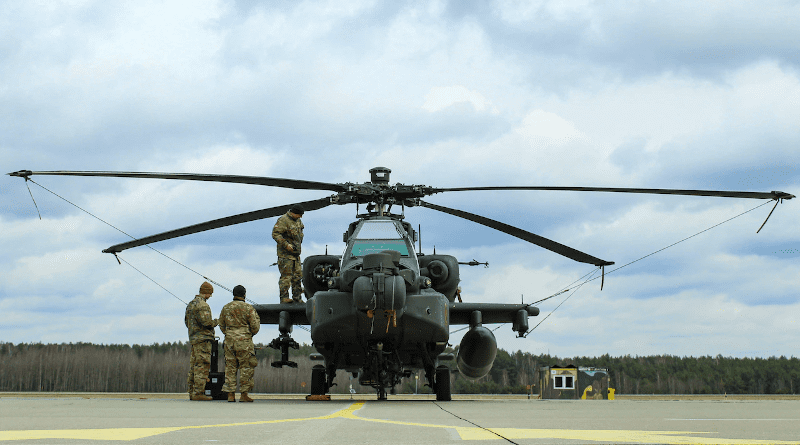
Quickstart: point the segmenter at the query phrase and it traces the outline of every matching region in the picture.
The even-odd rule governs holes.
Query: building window
[[[553,389],[575,389],[574,377],[569,375],[562,376],[553,376]]]

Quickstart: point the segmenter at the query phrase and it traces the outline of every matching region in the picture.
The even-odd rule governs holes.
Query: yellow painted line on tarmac
[[[346,408],[328,415],[313,417],[271,420],[233,423],[208,425],[154,428],[121,428],[87,429],[43,430],[32,430],[0,431],[0,441],[21,440],[54,439],[101,440],[110,440],[129,441],[176,431],[193,429],[227,427],[281,423],[314,420],[321,420],[339,418],[346,418],[360,420],[366,420],[355,417],[352,413],[363,406],[365,402],[356,402]]]
[[[432,428],[454,429],[462,440],[540,439],[557,439],[593,441],[607,443],[649,443],[684,444],[800,444],[796,441],[758,441],[743,439],[730,439],[703,437],[707,433],[697,432],[618,430],[576,430],[562,429],[482,428],[420,423],[359,417],[354,414],[363,407],[366,402],[360,401],[352,404],[346,408],[324,416],[193,426],[150,428],[125,428],[0,431],[0,441],[50,439],[103,440],[129,441],[189,429],[229,427],[342,418],[360,421]]]
[[[112,440],[129,441],[162,434],[182,429],[181,427],[171,428],[128,428],[94,429],[56,430],[31,430],[9,431],[0,431],[0,441],[25,440],[50,439],[100,440]]]
[[[651,443],[674,444],[800,444],[796,441],[783,441],[769,440],[763,441],[748,439],[730,439],[697,436],[710,433],[701,432],[661,431],[626,430],[585,430],[551,429],[492,428],[487,430],[480,428],[455,428],[462,440],[499,440],[504,438],[511,439],[555,439],[593,441],[604,443]]]
[[[491,440],[516,439],[557,439],[594,441],[604,443],[652,443],[675,444],[800,444],[798,441],[757,441],[746,439],[728,439],[703,437],[698,435],[710,434],[702,432],[658,431],[626,430],[590,430],[544,429],[498,428],[459,427],[378,419],[369,419],[356,416],[354,412],[361,408],[365,402],[359,402],[359,407],[351,406],[352,409],[340,411],[342,417],[373,422],[423,427],[455,429],[462,440]]]
[[[94,429],[46,430],[32,430],[0,431],[0,441],[21,440],[54,439],[101,440],[110,440],[129,441],[176,431],[191,429],[226,427],[267,424],[313,420],[331,419],[340,417],[347,418],[355,418],[351,413],[363,406],[364,402],[357,402],[346,408],[329,415],[315,417],[259,421],[208,425],[153,428],[116,428]]]

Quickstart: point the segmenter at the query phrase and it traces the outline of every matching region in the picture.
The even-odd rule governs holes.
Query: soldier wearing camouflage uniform
[[[214,328],[218,323],[217,319],[212,319],[212,314],[207,301],[213,294],[213,286],[205,281],[200,287],[199,293],[187,306],[185,316],[185,324],[188,329],[189,338],[191,345],[191,351],[190,366],[187,381],[190,400],[212,400],[212,398],[205,395],[205,388],[210,370],[211,361],[212,343],[215,337]]]
[[[304,226],[301,220],[305,208],[296,203],[288,212],[280,217],[273,228],[272,235],[277,244],[278,265],[281,276],[279,280],[279,293],[280,303],[302,303],[302,291],[301,281],[302,275],[300,257]],[[289,289],[290,285],[292,289],[292,299],[289,298]]]
[[[252,338],[260,330],[260,318],[253,307],[245,301],[246,289],[238,284],[233,290],[234,299],[223,307],[219,319],[219,327],[225,335],[224,345],[225,355],[225,383],[222,389],[223,392],[228,392],[228,402],[235,402],[236,380],[237,370],[241,371],[239,385],[241,394],[240,402],[250,402],[254,400],[248,396],[254,385],[253,379],[255,368],[258,363]]]

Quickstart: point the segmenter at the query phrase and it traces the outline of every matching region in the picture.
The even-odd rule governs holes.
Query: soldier
[[[302,293],[301,280],[302,276],[300,258],[304,224],[300,221],[305,209],[299,204],[295,204],[289,211],[278,219],[272,231],[272,236],[277,244],[278,265],[281,276],[279,280],[279,293],[280,303],[302,303]],[[292,289],[292,299],[289,298],[289,289],[290,285]]]
[[[213,294],[213,286],[205,281],[200,287],[199,293],[187,306],[185,316],[185,325],[187,325],[191,349],[190,367],[187,380],[190,400],[199,401],[213,400],[204,394],[211,363],[212,342],[215,336],[214,327],[218,325],[218,320],[212,318],[212,314],[207,301]]]
[[[222,389],[223,392],[228,392],[228,402],[235,402],[236,380],[237,370],[240,370],[240,402],[254,402],[248,395],[254,385],[253,379],[255,368],[258,363],[252,338],[260,329],[260,318],[253,307],[245,301],[246,289],[240,285],[236,285],[233,290],[234,300],[226,304],[220,313],[219,322],[220,328],[225,335],[224,343],[225,357],[225,383]]]

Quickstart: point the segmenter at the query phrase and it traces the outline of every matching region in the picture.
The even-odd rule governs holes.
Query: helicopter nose
[[[353,284],[353,298],[355,306],[360,310],[400,310],[405,306],[407,289],[405,279],[397,273],[392,256],[387,253],[378,253],[365,256],[363,263],[364,274],[356,279]]]
[[[353,297],[355,306],[361,310],[400,310],[405,306],[406,296],[406,284],[403,277],[376,272],[371,275],[365,275],[357,278],[353,284]]]

